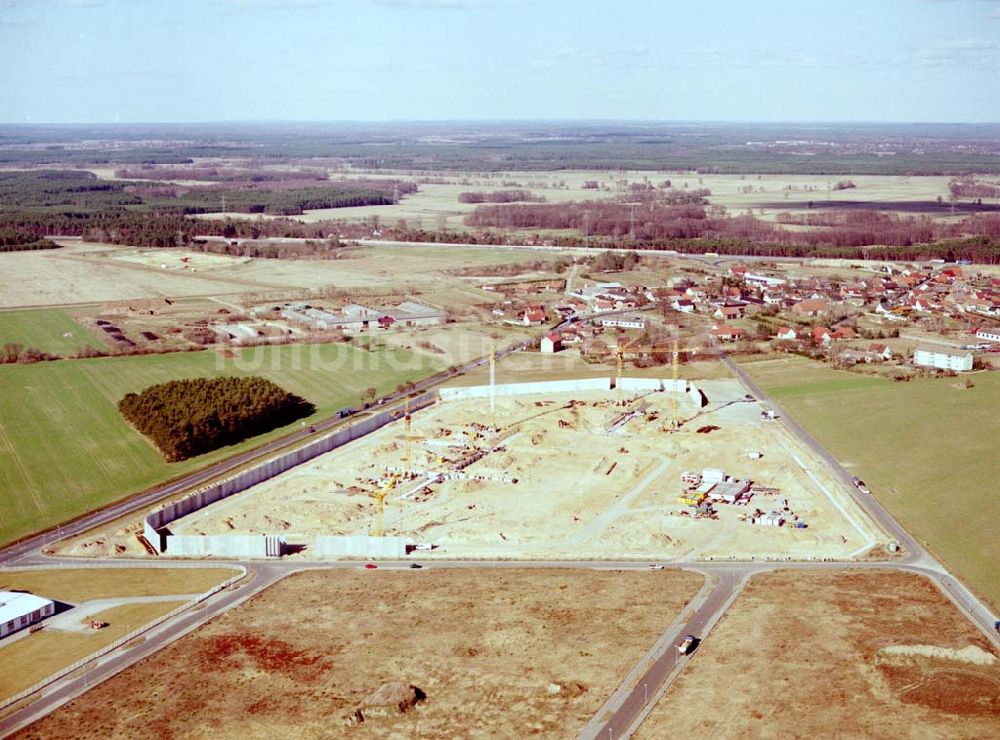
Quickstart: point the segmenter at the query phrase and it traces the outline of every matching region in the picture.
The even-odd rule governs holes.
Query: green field
[[[38,349],[48,353],[63,356],[68,356],[88,345],[96,349],[107,349],[106,345],[97,338],[86,328],[74,320],[65,309],[30,309],[28,310],[6,311],[0,312],[0,345],[14,343]]]
[[[900,383],[837,371],[798,358],[745,364],[750,375],[844,464],[867,482],[877,498],[897,519],[972,588],[1000,609],[1000,543],[996,523],[1000,517],[1000,498],[997,493],[1000,373],[978,373],[972,376]],[[967,377],[974,387],[963,387]]]
[[[317,405],[316,418],[328,415],[338,408],[358,405],[360,391],[372,385],[381,393],[393,390],[401,383],[423,377],[443,367],[440,360],[402,349],[371,352],[343,344],[249,347],[226,359],[213,351],[162,355],[63,361],[0,367],[0,544],[51,526],[293,430],[291,426],[181,463],[167,464],[148,442],[122,420],[115,405],[125,393],[172,379],[229,375],[262,375]]]

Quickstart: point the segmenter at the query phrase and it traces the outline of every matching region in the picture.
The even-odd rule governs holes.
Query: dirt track
[[[925,577],[902,573],[817,573],[787,572],[754,578],[690,662],[686,670],[642,726],[638,737],[858,737],[996,737],[1000,722],[1000,664],[987,641]]]
[[[698,575],[670,572],[521,571],[427,570],[420,572],[321,571],[293,576],[100,686],[16,736],[24,738],[75,737],[351,737],[566,737],[586,722],[702,584]],[[343,722],[361,699],[387,681],[405,681],[425,691],[428,700],[406,715],[371,719],[361,726],[350,728]]]

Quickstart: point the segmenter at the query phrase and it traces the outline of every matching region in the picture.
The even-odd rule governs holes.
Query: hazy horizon
[[[163,1],[107,0],[0,0],[0,40],[6,51],[0,70],[0,121],[7,123],[362,123],[579,121],[785,123],[993,123],[999,121],[1000,0],[911,0],[879,5],[855,0],[813,7],[783,0],[761,7],[729,0],[696,7],[635,0],[612,7],[596,0],[585,0],[570,7],[545,0],[255,0]]]

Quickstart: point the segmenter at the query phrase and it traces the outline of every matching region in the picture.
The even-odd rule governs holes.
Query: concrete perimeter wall
[[[203,552],[205,545],[195,544],[163,530],[169,523],[276,476],[296,466],[369,434],[393,421],[403,417],[402,409],[390,409],[354,422],[301,448],[296,449],[196,491],[186,497],[147,514],[144,520],[144,535],[153,547],[162,553],[182,555],[227,555],[246,547],[257,547],[234,542],[226,545],[227,538],[241,538],[245,535],[188,536],[204,541],[210,539],[212,545],[231,550],[226,552]],[[410,410],[415,411],[432,405],[437,398],[437,391],[430,391],[410,400]],[[261,541],[260,547],[264,548],[264,537],[253,536]],[[198,552],[184,551],[186,547]]]
[[[645,390],[660,391],[670,391],[688,394],[699,407],[706,405],[708,399],[699,388],[689,381],[684,379],[678,379],[676,382],[672,379],[643,378],[633,377],[622,377],[620,380],[622,388],[627,391],[641,391]]]
[[[402,557],[406,555],[406,540],[402,537],[342,536],[316,536],[314,540],[313,551],[321,557],[330,559],[348,556],[361,557]]]
[[[169,554],[175,556],[205,557],[254,558],[276,557],[280,555],[284,541],[281,537],[265,535],[170,535],[168,539]]]
[[[496,397],[553,393],[565,393],[601,390],[611,391],[611,380],[608,376],[598,378],[589,378],[527,383],[499,384],[492,389]],[[448,388],[441,388],[440,393],[441,401],[481,398],[488,398],[491,393],[491,385],[479,385],[466,387]]]

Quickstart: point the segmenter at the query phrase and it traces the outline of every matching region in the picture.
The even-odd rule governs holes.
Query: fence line
[[[159,617],[98,650],[86,657],[58,671],[15,695],[0,701],[0,711],[24,699],[56,681],[113,651],[214,595],[246,576],[248,571],[242,566],[236,566],[240,572],[188,602]],[[60,566],[42,566],[38,569],[55,569]],[[205,567],[190,563],[188,567]]]

